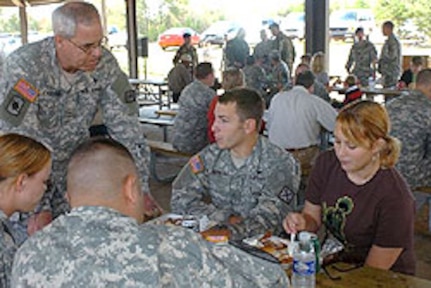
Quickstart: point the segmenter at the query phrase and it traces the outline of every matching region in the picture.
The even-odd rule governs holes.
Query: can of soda
[[[196,232],[200,232],[199,229],[199,221],[194,217],[192,217],[188,216],[190,217],[184,217],[182,223],[181,222],[182,227],[183,227],[191,229]]]

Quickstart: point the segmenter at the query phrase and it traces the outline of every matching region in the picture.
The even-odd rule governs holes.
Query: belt
[[[311,146],[310,146],[302,148],[286,148],[285,150],[289,152],[297,152],[307,150],[307,149],[318,148],[318,145],[313,145]]]

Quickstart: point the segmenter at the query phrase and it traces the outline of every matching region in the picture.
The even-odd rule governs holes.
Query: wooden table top
[[[154,112],[160,116],[169,116],[174,117],[178,114],[178,110],[158,110]]]
[[[363,267],[346,272],[339,272],[332,268],[331,267],[327,268],[332,276],[340,276],[341,280],[332,280],[322,271],[316,275],[316,287],[321,288],[354,287],[361,288],[380,287],[399,288],[403,287],[416,288],[422,288],[431,287],[431,281],[424,279],[399,273],[392,272],[364,266]],[[338,263],[337,266],[341,266]]]

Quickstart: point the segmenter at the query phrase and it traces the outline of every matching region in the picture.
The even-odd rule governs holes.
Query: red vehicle
[[[171,28],[159,35],[158,39],[158,43],[162,49],[166,49],[168,47],[178,47],[182,45],[184,41],[183,40],[183,35],[184,33],[188,33],[191,35],[191,39],[192,45],[197,45],[200,41],[200,37],[197,32],[190,28],[186,27],[179,27],[175,28]]]

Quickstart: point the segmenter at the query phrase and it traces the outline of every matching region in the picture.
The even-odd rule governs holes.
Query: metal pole
[[[129,70],[129,78],[138,78],[137,52],[137,36],[136,13],[136,5],[135,0],[126,0],[127,21],[128,43],[128,48]]]

